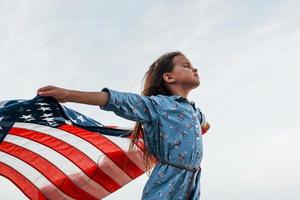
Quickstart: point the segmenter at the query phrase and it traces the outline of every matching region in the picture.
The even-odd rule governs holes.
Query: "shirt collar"
[[[186,102],[193,106],[194,109],[196,109],[195,102],[191,101],[190,101],[187,99],[178,95],[173,95],[169,97],[179,102]]]
[[[173,96],[168,96],[177,101],[189,101],[187,99],[178,95],[171,95]]]

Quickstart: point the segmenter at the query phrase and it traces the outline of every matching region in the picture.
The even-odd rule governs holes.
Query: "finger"
[[[49,90],[54,89],[54,86],[44,86],[46,87],[39,88],[38,91],[45,91]]]
[[[48,90],[38,91],[38,95],[49,96],[51,96],[52,95],[54,90],[52,89],[53,90]]]
[[[39,94],[45,94],[45,93],[53,90],[55,88],[52,86],[47,86],[45,87],[39,88],[37,92]]]
[[[52,92],[46,91],[44,92],[38,92],[38,95],[43,96],[51,96],[52,94]]]

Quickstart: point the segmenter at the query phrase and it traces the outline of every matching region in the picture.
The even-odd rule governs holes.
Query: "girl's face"
[[[174,81],[182,87],[186,89],[193,89],[199,86],[200,85],[200,81],[197,69],[193,67],[189,60],[183,55],[178,55],[173,58],[174,69],[171,72],[170,76],[172,76]]]

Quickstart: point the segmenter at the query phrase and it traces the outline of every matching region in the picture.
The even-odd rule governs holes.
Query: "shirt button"
[[[195,139],[200,140],[200,138],[198,137]]]
[[[196,128],[200,127],[198,126],[200,125],[196,125]]]
[[[194,113],[193,116],[196,116],[198,114]]]

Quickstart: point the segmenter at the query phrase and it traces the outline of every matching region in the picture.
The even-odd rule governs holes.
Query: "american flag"
[[[86,116],[59,103],[53,97],[45,97],[37,96],[30,100],[13,100],[0,102],[0,176],[3,176],[12,182],[30,199],[101,199],[117,190],[132,180],[143,174],[145,170],[139,150],[143,148],[142,143],[138,145],[136,151],[128,151],[129,143],[129,138],[132,130],[109,126],[106,126]]]

